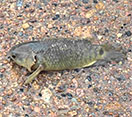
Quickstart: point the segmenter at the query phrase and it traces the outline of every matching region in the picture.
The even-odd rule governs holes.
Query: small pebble
[[[19,36],[23,36],[23,32],[19,32],[18,34]]]
[[[25,29],[29,28],[30,25],[28,23],[24,23],[23,25],[22,23],[22,28]]]
[[[23,7],[26,8],[31,7],[29,6],[31,5],[27,4]]]
[[[23,0],[17,0],[16,6],[19,7],[21,7],[23,3]]]
[[[113,94],[110,90],[108,93],[109,96],[112,96]]]
[[[25,114],[25,117],[29,117],[29,115],[27,114]]]
[[[39,113],[40,112],[40,108],[39,107],[35,107],[34,110],[35,112]]]
[[[0,78],[3,78],[3,74],[1,72],[0,74]]]
[[[92,2],[97,4],[99,2],[96,0],[92,0],[94,1]]]
[[[119,81],[121,81],[126,80],[125,76],[121,74],[117,79]]]
[[[122,35],[122,33],[118,33],[117,36],[119,39]]]
[[[66,94],[62,93],[61,95],[62,97],[66,97]]]
[[[37,20],[32,20],[29,22],[33,23],[37,22]]]
[[[90,101],[86,103],[91,106],[94,104],[92,103],[94,102]]]
[[[83,36],[83,38],[92,38],[92,35],[91,30],[92,30],[91,26],[90,26],[85,29],[84,27],[83,30],[84,30],[82,34]]]
[[[119,28],[123,29],[125,27],[122,26]]]
[[[56,88],[56,89],[58,92],[62,92],[66,90],[66,85],[61,85]]]
[[[103,38],[103,36],[101,35],[99,35],[97,36],[99,40]]]
[[[105,29],[105,33],[108,33],[109,31],[106,27]]]
[[[68,114],[72,117],[76,116],[77,114],[77,112],[75,111],[69,111]]]
[[[106,105],[105,109],[109,111],[116,111],[121,109],[122,107],[122,105],[118,102],[114,101],[116,102],[112,102]]]
[[[91,76],[88,76],[85,78],[89,80],[87,81],[91,81],[92,80]]]
[[[22,88],[20,88],[20,91],[23,92],[25,90]]]
[[[112,0],[116,3],[120,2],[117,0],[116,0]]]
[[[98,2],[100,3],[97,3],[95,7],[96,7],[97,10],[101,10],[105,8],[103,7],[105,7],[103,2]]]
[[[85,6],[85,9],[90,9],[92,7],[88,5],[89,6]]]
[[[41,97],[42,97],[42,94],[41,93],[37,94]]]
[[[1,29],[3,29],[3,25],[1,23],[0,28]]]
[[[56,3],[52,3],[53,6],[54,4],[55,8],[58,4]]]
[[[131,16],[131,14],[128,14],[128,16]]]
[[[66,94],[68,97],[68,99],[72,99],[72,97],[73,97],[71,93],[66,93]]]
[[[80,27],[75,28],[74,33],[75,36],[81,36],[82,34],[82,27],[78,26]]]
[[[76,98],[72,98],[72,102],[76,102],[74,103],[78,104],[78,102]]]
[[[90,1],[88,0],[82,0],[83,3],[86,4]]]
[[[125,93],[120,97],[121,100],[125,102],[126,101],[129,99],[129,94]]]
[[[42,0],[45,6],[46,5],[47,5],[49,1],[47,0]]]
[[[45,89],[41,91],[42,97],[42,98],[45,102],[50,103],[50,99],[52,95],[52,91],[51,93],[50,89],[46,88]]]
[[[97,93],[99,93],[99,89],[95,87],[94,89],[93,87],[93,91]]]
[[[90,23],[90,19],[88,18],[84,18],[86,19],[81,19],[81,23],[84,25],[86,25]]]
[[[85,16],[86,18],[90,18],[91,17],[95,14],[96,10],[94,9],[92,9],[88,11]]]
[[[131,31],[128,31],[124,33],[128,36],[128,37],[132,35]]]
[[[132,49],[128,49],[128,52],[132,52]]]
[[[89,83],[88,88],[92,87],[91,83],[90,85]]]
[[[58,14],[56,14],[55,17],[52,18],[52,20],[56,20],[61,17],[60,16],[59,14]]]

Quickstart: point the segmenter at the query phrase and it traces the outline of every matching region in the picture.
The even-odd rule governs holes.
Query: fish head
[[[14,62],[19,65],[24,67],[30,71],[31,72],[32,71],[32,67],[36,62],[36,54],[30,49],[32,48],[30,48],[26,45],[19,44],[11,48],[11,50],[7,53],[7,57],[9,60]]]

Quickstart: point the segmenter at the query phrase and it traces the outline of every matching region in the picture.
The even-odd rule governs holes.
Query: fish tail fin
[[[101,46],[104,48],[105,52],[106,52],[104,56],[104,60],[109,61],[113,60],[117,62],[123,61],[122,62],[127,58],[126,53],[127,55],[127,51],[126,51],[121,47],[115,47],[111,45],[105,44]]]

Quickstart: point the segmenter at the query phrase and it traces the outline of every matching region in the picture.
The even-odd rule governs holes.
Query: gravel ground
[[[0,117],[40,117],[68,117],[66,116],[75,117],[132,117],[132,0],[0,0]],[[31,85],[23,86],[22,83],[26,80],[26,76],[29,75],[26,69],[8,62],[5,57],[10,48],[18,43],[34,40],[40,40],[51,37],[50,38],[56,37],[57,38],[63,37],[70,38],[88,38],[94,43],[101,44],[107,42],[114,45],[119,44],[128,51],[127,55],[127,59],[123,64],[114,62],[105,66],[93,67],[69,71],[51,72],[45,72],[41,73]]]

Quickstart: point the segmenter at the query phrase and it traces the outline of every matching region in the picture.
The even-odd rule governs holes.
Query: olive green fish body
[[[45,68],[45,70],[56,70],[73,69],[78,68],[87,67],[93,64],[99,59],[101,59],[102,55],[99,54],[99,49],[100,51],[101,47],[96,45],[93,45],[87,41],[81,41],[63,40],[59,40],[59,41],[52,44],[50,46],[47,50],[47,51],[40,50],[40,52],[38,52],[37,56]]]
[[[30,71],[37,69],[36,70],[36,71],[31,74],[25,84],[26,84],[32,81],[37,74],[43,70],[47,71],[52,70],[57,70],[72,69],[86,67],[90,66],[94,64],[99,61],[108,61],[112,59],[115,59],[124,57],[125,56],[121,53],[117,51],[116,51],[112,48],[108,48],[108,46],[100,45],[95,45],[91,43],[87,40],[80,40],[60,39],[46,39],[43,41],[33,41],[25,43],[19,44],[15,46],[9,51],[8,56],[19,65],[20,65],[26,68]]]

